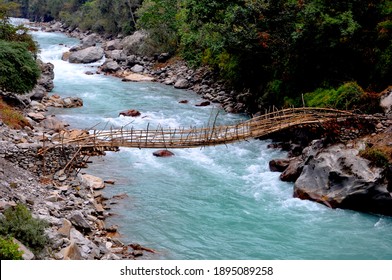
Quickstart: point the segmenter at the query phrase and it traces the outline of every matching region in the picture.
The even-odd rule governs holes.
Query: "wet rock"
[[[63,106],[66,108],[73,108],[82,107],[83,105],[83,100],[81,98],[75,97],[68,97],[63,99]]]
[[[64,61],[68,61],[71,55],[71,52],[64,52],[62,55],[61,59]]]
[[[287,167],[280,176],[280,180],[284,181],[285,182],[295,182],[301,174],[303,167],[303,161],[301,157],[298,157],[290,159],[289,163]]]
[[[305,162],[302,173],[295,183],[294,190],[294,196],[303,199],[310,199],[326,205],[332,208],[341,208],[386,215],[392,215],[392,198],[382,175],[382,169],[369,166],[369,161],[358,156],[358,149],[348,149],[341,145],[334,145],[307,156]]]
[[[137,117],[141,115],[141,114],[138,110],[130,109],[132,110],[128,110],[120,112],[119,115],[123,116],[132,117]]]
[[[270,171],[275,172],[283,172],[288,167],[290,163],[290,159],[274,159],[269,162],[269,165]]]
[[[187,104],[190,102],[187,100],[182,100],[178,102],[181,104]]]
[[[95,62],[101,59],[104,55],[104,50],[100,47],[90,47],[85,49],[74,52],[70,55],[69,60],[70,63],[81,63],[85,64]]]
[[[153,155],[157,157],[170,157],[174,156],[174,153],[168,150],[160,150],[153,152]]]
[[[209,101],[204,101],[200,103],[195,105],[195,106],[202,107],[208,106],[212,103]]]

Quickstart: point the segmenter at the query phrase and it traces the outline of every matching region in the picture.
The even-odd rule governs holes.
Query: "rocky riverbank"
[[[54,259],[58,260],[99,259],[111,260],[126,259],[131,259],[153,251],[136,244],[125,245],[119,239],[119,234],[116,226],[108,226],[104,221],[110,214],[110,205],[117,203],[125,197],[120,195],[110,198],[104,196],[102,190],[108,185],[113,187],[114,181],[105,183],[102,179],[81,172],[80,167],[86,167],[86,161],[82,158],[75,159],[76,147],[66,146],[56,149],[46,148],[58,144],[66,138],[71,138],[87,132],[67,129],[68,125],[47,114],[48,106],[67,108],[83,106],[83,100],[74,97],[62,98],[56,95],[48,95],[53,88],[53,66],[49,63],[41,63],[42,75],[35,89],[28,94],[23,96],[3,94],[7,101],[21,108],[28,123],[23,129],[12,129],[0,121],[0,213],[9,208],[21,204],[26,205],[31,211],[34,217],[47,221],[49,226],[46,230],[49,242],[43,251],[35,255],[24,247],[24,259]]]

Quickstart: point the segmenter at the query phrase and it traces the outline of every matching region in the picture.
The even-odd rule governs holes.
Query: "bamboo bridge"
[[[324,108],[294,108],[279,110],[259,116],[250,119],[237,124],[220,126],[215,125],[215,121],[211,126],[196,128],[198,127],[182,128],[177,129],[158,127],[152,130],[148,124],[146,129],[141,130],[132,128],[128,129],[115,129],[96,131],[91,131],[71,139],[63,139],[61,145],[75,145],[83,149],[90,149],[112,150],[120,147],[137,148],[158,148],[167,149],[190,148],[212,146],[231,143],[253,138],[258,138],[292,127],[301,125],[320,124],[333,120],[343,120],[349,118],[372,118],[371,116],[355,114],[351,112]]]
[[[158,127],[152,130],[149,125],[143,130],[131,128],[127,130],[123,127],[119,129],[79,131],[74,135],[64,130],[56,141],[44,142],[43,147],[39,150],[38,155],[41,159],[43,171],[51,173],[61,170],[69,174],[74,171],[78,172],[83,168],[87,168],[90,157],[104,155],[106,151],[118,151],[120,147],[135,148],[173,149],[202,147],[228,144],[253,138],[260,138],[289,128],[309,125],[322,126],[332,122],[338,125],[349,124],[354,120],[361,121],[378,119],[369,115],[361,115],[350,112],[324,108],[309,108],[303,107],[278,110],[231,125],[216,125],[216,118],[212,124],[205,127],[175,128],[177,129]],[[60,157],[53,155],[59,148],[62,152]]]

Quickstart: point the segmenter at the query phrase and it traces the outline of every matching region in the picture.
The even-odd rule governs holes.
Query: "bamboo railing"
[[[77,137],[73,139],[65,139],[61,145],[71,144],[86,148],[103,148],[118,147],[141,148],[163,148],[167,149],[184,148],[190,148],[226,144],[248,139],[262,137],[281,130],[295,126],[310,124],[319,124],[334,119],[353,117],[364,117],[350,112],[323,108],[289,108],[291,109],[278,110],[253,118],[237,124],[221,126],[216,126],[197,128],[197,127],[172,129],[159,126],[155,129],[151,129],[149,124],[145,130],[131,128],[127,129],[94,130],[85,135]]]

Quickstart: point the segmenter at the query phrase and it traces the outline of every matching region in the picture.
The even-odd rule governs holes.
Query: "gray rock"
[[[131,68],[132,73],[133,72],[136,73],[140,73],[144,71],[144,67],[138,64],[137,64],[135,65]]]
[[[179,79],[175,82],[174,87],[180,89],[187,89],[190,85],[187,79],[181,78]]]
[[[82,42],[82,48],[86,48],[94,46],[100,41],[100,39],[98,35],[94,33],[91,34],[83,38],[81,44]]]
[[[49,117],[44,120],[40,122],[40,126],[44,128],[56,131],[60,131],[64,129],[67,125],[68,126],[65,122],[59,120],[53,117]]]
[[[371,167],[368,160],[360,157],[357,149],[348,149],[341,145],[333,145],[314,154],[314,149],[310,149],[308,155],[305,159],[305,164],[303,170],[294,187],[294,196],[303,199],[310,199],[326,205],[332,208],[341,208],[373,213],[388,215],[392,215],[392,198],[389,192],[382,176],[382,169]]]
[[[22,258],[25,260],[31,260],[35,259],[35,255],[25,246],[19,241],[18,240],[14,238],[13,241],[14,243],[18,245],[19,249],[19,251],[22,251],[23,253]]]
[[[80,253],[84,260],[85,259],[93,259],[99,257],[100,251],[99,247],[96,245],[90,240],[84,237],[82,233],[78,231],[74,228],[72,228],[70,232],[70,240],[78,246],[79,250]]]
[[[84,218],[82,214],[77,212],[72,215],[69,220],[75,227],[87,232],[90,232],[92,229],[90,225],[86,219]]]
[[[121,44],[120,46],[121,40],[117,39],[114,40],[108,41],[103,45],[103,46],[105,50],[110,51],[117,50],[121,48]]]
[[[116,61],[123,62],[127,60],[127,57],[123,50],[114,50],[112,51],[107,51],[106,54],[107,57],[112,59]]]
[[[103,48],[99,47],[90,47],[85,49],[74,52],[70,55],[69,60],[70,63],[81,63],[85,64],[95,62],[103,58],[104,54],[104,52]]]
[[[101,70],[104,72],[108,72],[111,73],[116,72],[122,68],[120,66],[116,61],[110,60],[108,61],[107,61],[101,66]]]
[[[145,42],[148,37],[148,33],[145,31],[137,31],[132,35],[128,36],[121,40],[120,46],[122,46],[120,48],[124,50],[127,55],[133,54],[138,55],[144,55],[145,50],[146,46],[145,47]]]

